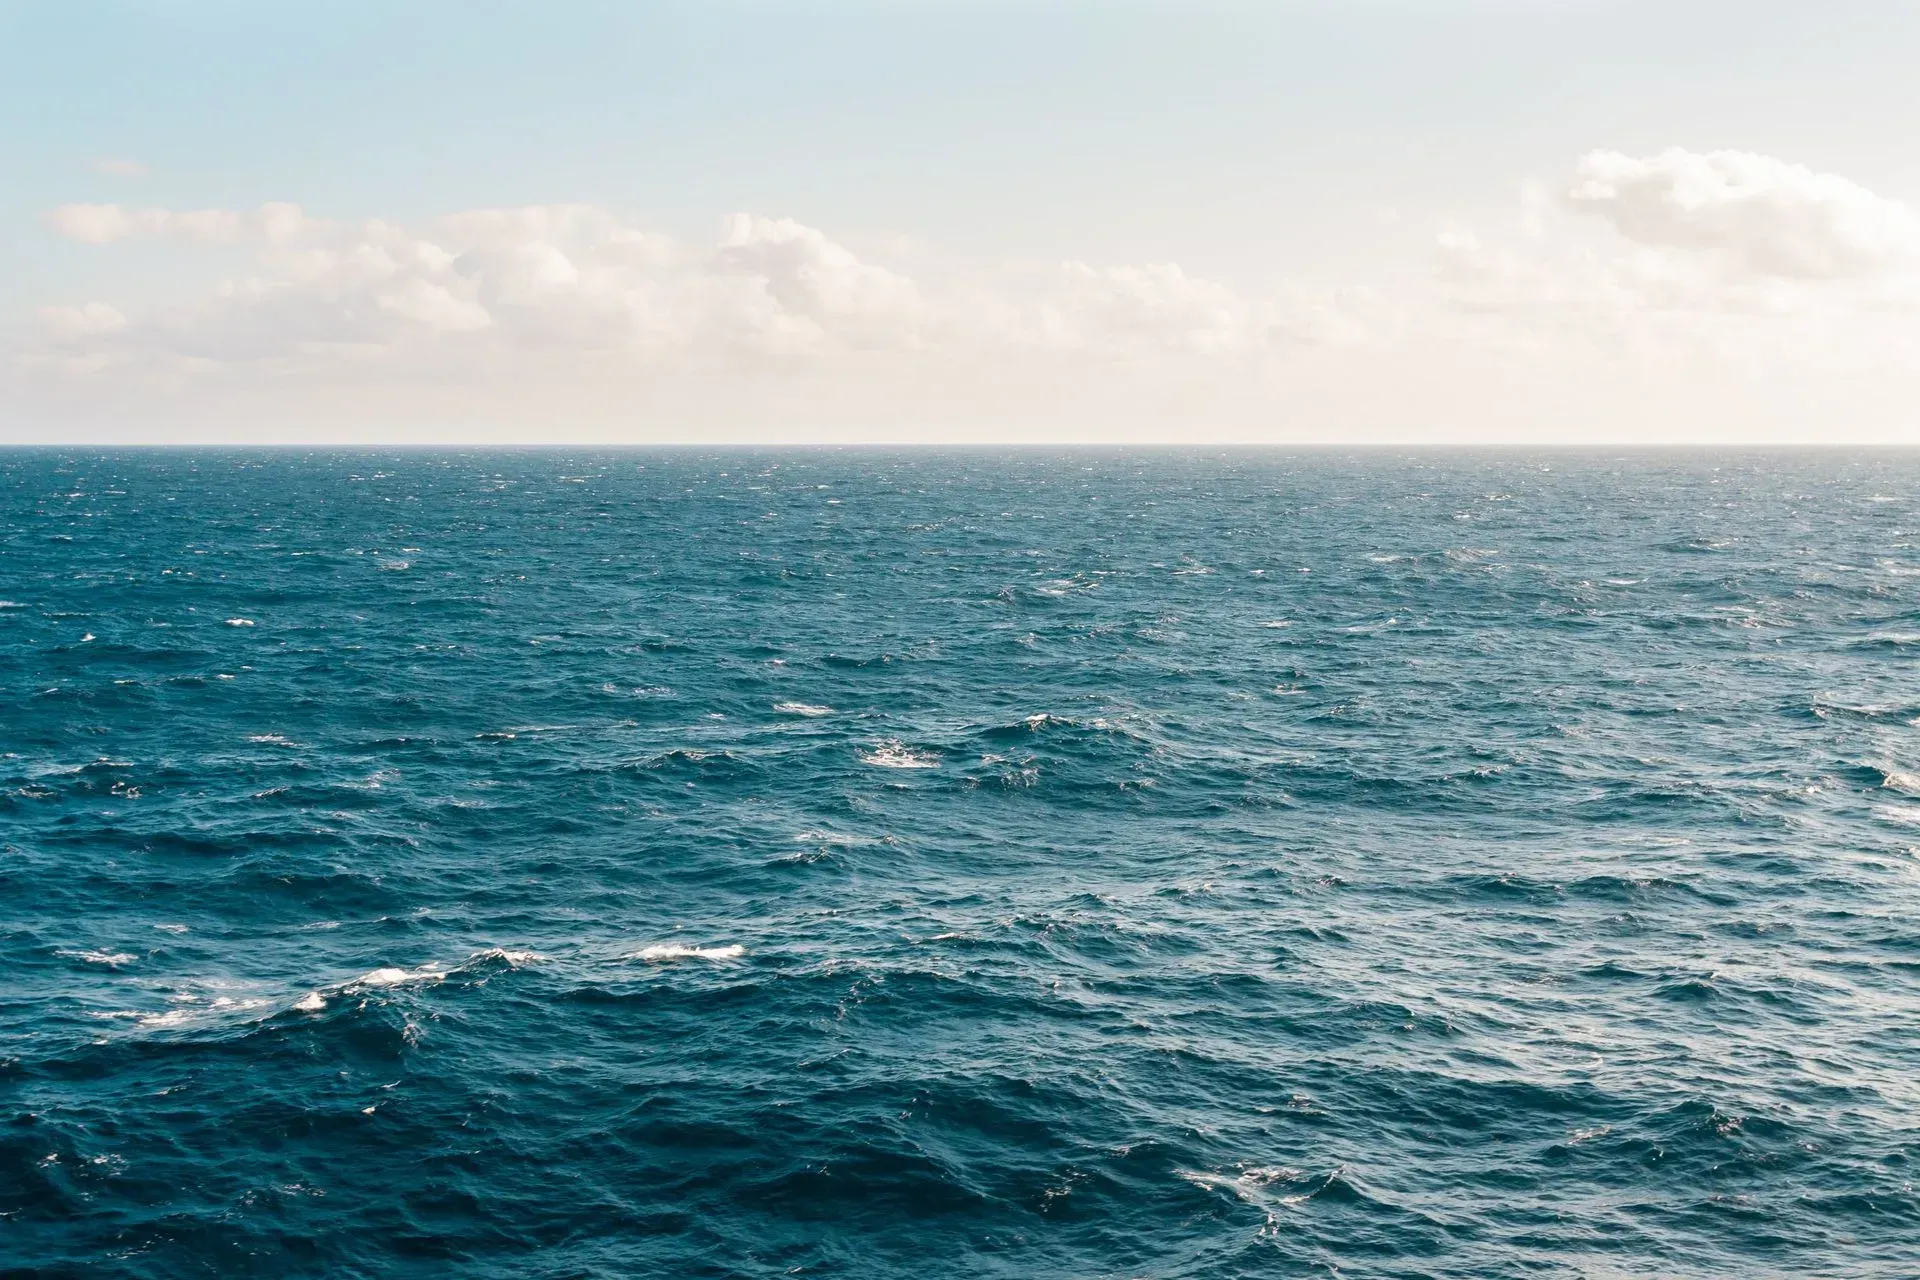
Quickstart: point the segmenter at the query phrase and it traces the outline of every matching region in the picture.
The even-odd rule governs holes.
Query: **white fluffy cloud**
[[[1844,179],[1752,153],[1667,151],[1642,158],[1602,150],[1582,157],[1565,187],[1559,213],[1528,200],[1517,235],[1453,229],[1438,237],[1439,282],[1449,313],[1435,330],[1449,340],[1548,368],[1605,367],[1622,380],[1658,375],[1721,388],[1720,398],[1759,385],[1809,387],[1830,380],[1899,379],[1904,387],[1920,351],[1920,223],[1906,206]]]
[[[35,338],[13,358],[14,387],[53,401],[94,404],[115,422],[171,403],[185,420],[220,402],[234,421],[297,411],[326,426],[364,409],[400,421],[590,421],[686,430],[696,423],[805,424],[828,435],[857,420],[890,434],[914,422],[1086,424],[1087,438],[1112,438],[1119,422],[1238,424],[1252,434],[1291,418],[1316,438],[1350,439],[1343,424],[1368,418],[1379,431],[1416,439],[1442,411],[1469,425],[1500,419],[1521,439],[1576,401],[1596,424],[1617,411],[1646,422],[1682,403],[1702,423],[1744,395],[1765,415],[1815,385],[1862,399],[1871,414],[1900,403],[1920,367],[1920,231],[1909,208],[1846,180],[1749,153],[1669,151],[1647,157],[1591,152],[1505,234],[1479,227],[1441,235],[1436,277],[1329,290],[1253,290],[1168,263],[943,268],[928,256],[889,257],[790,219],[736,213],[706,242],[681,241],[586,203],[471,210],[411,224],[318,218],[291,204],[189,211],[90,203],[58,207],[45,223],[68,240],[103,247],[138,239],[170,244],[178,267],[205,260],[209,279],[172,303],[135,306],[120,295],[41,309]]]
[[[729,217],[713,264],[718,274],[732,283],[736,302],[733,317],[750,325],[755,335],[783,347],[810,347],[835,337],[866,346],[915,345],[926,317],[916,284],[906,277],[864,261],[817,230],[794,221],[737,214]]]
[[[106,302],[54,309],[44,315],[47,336],[66,352],[87,347],[88,364],[170,357],[212,363],[311,356],[319,352],[461,343],[492,361],[530,353],[616,353],[631,362],[819,358],[857,352],[1008,348],[1082,352],[1128,360],[1146,354],[1192,357],[1238,356],[1352,331],[1303,306],[1249,301],[1224,284],[1191,276],[1175,265],[1097,267],[1069,261],[1039,288],[987,291],[949,281],[923,282],[863,258],[820,230],[789,219],[732,214],[711,247],[690,247],[587,204],[472,210],[438,218],[415,231],[387,221],[347,224],[310,217],[294,204],[189,212],[108,205],[64,205],[47,216],[52,229],[73,240],[100,246],[138,238],[253,249],[253,271],[180,305],[129,316]]]
[[[1596,150],[1582,159],[1567,198],[1572,207],[1604,218],[1624,236],[1646,245],[1712,253],[1755,275],[1808,279],[1861,277],[1909,267],[1920,261],[1920,218],[1908,207],[1840,177],[1761,155],[1737,151],[1697,153],[1675,148],[1647,158]]]
[[[351,225],[310,218],[295,205],[269,204],[252,211],[135,209],[114,205],[68,205],[51,212],[48,225],[70,239],[102,245],[141,237],[254,249],[254,272],[220,284],[200,299],[107,325],[78,323],[74,307],[50,312],[49,329],[66,344],[92,339],[128,355],[167,353],[214,361],[293,356],[320,347],[384,346],[483,334],[489,350],[619,349],[634,353],[702,347],[779,353],[821,351],[839,344],[870,345],[910,336],[920,308],[912,282],[862,260],[817,230],[789,221],[735,216],[717,247],[699,254],[593,206],[563,205],[469,211],[439,219],[417,232],[384,220]]]
[[[1746,152],[1697,153],[1672,149],[1645,158],[1598,150],[1580,159],[1563,203],[1573,219],[1546,219],[1536,201],[1526,207],[1523,236],[1500,239],[1457,228],[1439,236],[1441,274],[1456,303],[1479,312],[1518,309],[1581,313],[1615,322],[1654,313],[1791,317],[1849,312],[1871,319],[1912,307],[1920,264],[1920,219],[1907,206],[1839,177]],[[1624,239],[1595,238],[1584,229],[1596,219]]]

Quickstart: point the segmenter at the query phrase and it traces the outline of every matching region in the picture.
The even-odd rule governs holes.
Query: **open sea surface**
[[[0,452],[0,1273],[8,1276],[645,1277],[1916,1277],[1920,1256],[1920,455],[71,451]]]

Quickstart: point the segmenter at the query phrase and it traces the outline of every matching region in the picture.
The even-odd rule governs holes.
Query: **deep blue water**
[[[1120,454],[70,452],[0,453],[0,1273],[54,1276],[1606,1277],[1920,1275],[1920,457]]]

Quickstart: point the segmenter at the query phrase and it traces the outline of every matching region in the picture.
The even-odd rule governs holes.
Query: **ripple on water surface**
[[[53,1275],[1373,1276],[1904,1275],[1919,1273],[1920,689],[1914,458],[662,453],[8,453],[0,536],[0,1271]]]

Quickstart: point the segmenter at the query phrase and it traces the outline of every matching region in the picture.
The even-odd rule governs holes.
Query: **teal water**
[[[0,1274],[30,1276],[1611,1277],[1920,1275],[1920,456],[125,452],[0,452]]]

